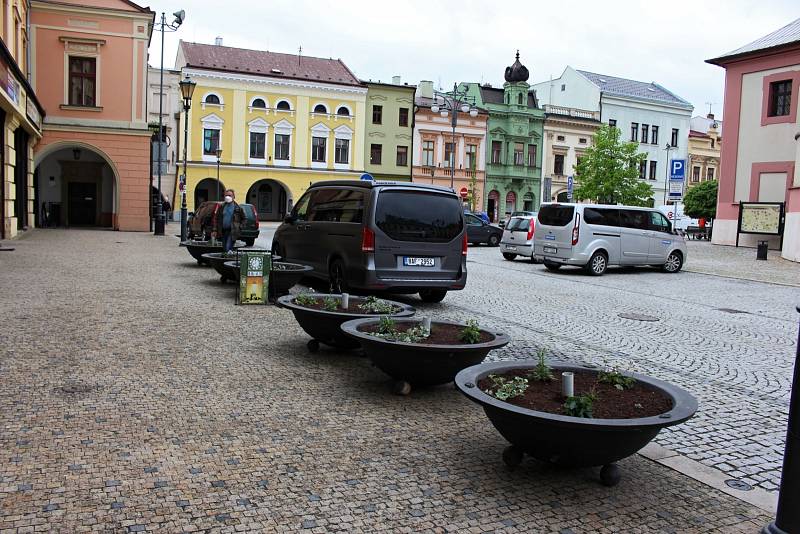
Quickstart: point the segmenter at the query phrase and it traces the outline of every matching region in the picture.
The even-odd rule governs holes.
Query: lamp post
[[[669,173],[670,163],[669,156],[670,150],[674,149],[668,142],[665,146],[666,156],[665,174],[664,197],[663,205],[666,205],[667,195],[667,191],[669,180]]]
[[[188,113],[191,107],[191,101],[196,85],[187,74],[186,78],[179,83],[183,104],[185,118],[184,125],[183,162],[183,173],[180,180],[181,203],[180,218],[181,227],[180,242],[187,240],[187,206],[186,195],[187,167],[188,122]]]
[[[222,153],[222,148],[218,146],[216,149],[217,177],[217,200],[221,200],[221,194],[220,173],[220,161]]]
[[[446,118],[450,112],[451,116],[452,138],[451,165],[451,189],[454,189],[455,160],[456,144],[456,129],[459,110],[464,113],[468,113],[472,117],[478,116],[478,110],[475,106],[475,97],[468,96],[466,87],[462,90],[458,90],[458,86],[455,82],[452,93],[447,93],[436,91],[434,97],[435,101],[431,108],[432,113],[441,113],[442,117]]]
[[[163,236],[165,227],[161,190],[163,152],[163,81],[164,59],[164,36],[167,31],[173,32],[177,30],[183,22],[185,18],[185,11],[181,10],[173,13],[175,19],[171,24],[167,24],[164,11],[162,12],[160,22],[154,23],[154,29],[161,32],[161,53],[160,73],[159,96],[159,117],[157,159],[158,193],[157,202],[155,208],[155,216],[154,235]]]

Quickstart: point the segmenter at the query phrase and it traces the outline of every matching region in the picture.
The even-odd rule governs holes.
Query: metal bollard
[[[790,401],[784,457],[776,517],[775,521],[764,527],[761,534],[787,534],[800,532],[800,333],[799,331]],[[796,309],[800,313],[800,305]]]

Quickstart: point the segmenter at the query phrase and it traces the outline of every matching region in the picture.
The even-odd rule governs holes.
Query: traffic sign
[[[567,179],[567,200],[571,202],[573,198],[574,178],[570,175]]]
[[[369,173],[365,173],[361,175],[360,180],[369,181],[374,181],[374,177],[370,174]]]
[[[468,190],[466,187],[462,187],[460,190],[460,195],[462,199],[467,199],[468,197]]]
[[[683,181],[685,178],[686,160],[682,159],[674,159],[670,161],[670,180],[679,180]]]

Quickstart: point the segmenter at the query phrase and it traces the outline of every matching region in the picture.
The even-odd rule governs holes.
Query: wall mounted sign
[[[742,233],[772,235],[781,235],[782,231],[783,213],[784,203],[748,203],[742,202],[740,205],[740,217],[739,232]]]

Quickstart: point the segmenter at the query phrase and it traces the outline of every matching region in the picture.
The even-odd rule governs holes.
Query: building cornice
[[[284,171],[296,173],[304,173],[346,175],[351,174],[355,176],[359,176],[365,172],[364,170],[355,170],[351,169],[345,170],[309,167],[287,167],[274,165],[252,164],[237,164],[220,162],[220,169],[234,169],[251,170],[255,169],[266,170]],[[206,162],[193,160],[187,162],[187,167],[194,168],[217,168],[216,160],[213,162]]]
[[[151,22],[155,19],[155,12],[151,11],[132,11],[110,8],[98,8],[81,5],[69,4],[55,2],[44,0],[31,0],[31,7],[35,9],[71,13],[83,16],[87,15],[113,17],[140,19]]]
[[[205,69],[194,67],[185,67],[181,70],[193,78],[204,78],[214,80],[221,80],[250,83],[273,86],[298,88],[316,90],[321,90],[362,95],[366,96],[368,91],[366,87],[351,86],[313,82],[308,82],[263,76],[250,75],[218,70]]]
[[[652,111],[665,111],[662,109],[657,108],[665,108],[673,112],[688,113],[690,117],[694,109],[692,105],[675,104],[662,101],[654,101],[654,100],[601,92],[601,98],[605,101],[617,101],[623,104],[630,102],[634,102],[648,106],[650,106]]]

